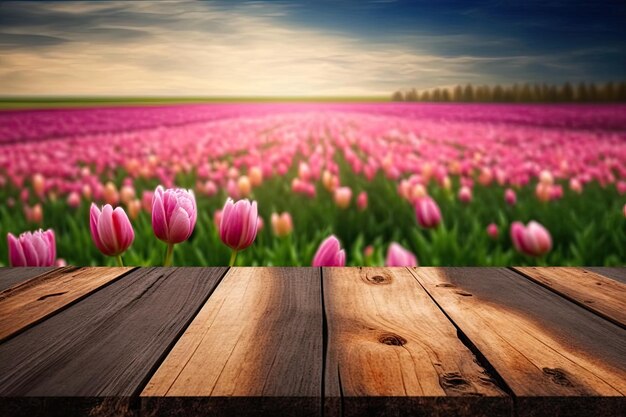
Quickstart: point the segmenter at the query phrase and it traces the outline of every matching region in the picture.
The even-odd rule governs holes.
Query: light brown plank
[[[458,327],[480,351],[504,380],[516,397],[517,412],[520,416],[539,415],[618,415],[625,410],[626,376],[626,331],[510,270],[499,268],[415,268],[410,271]]]
[[[206,415],[209,409],[216,415],[257,415],[260,409],[268,415],[280,415],[317,416],[321,414],[321,389],[323,346],[322,328],[323,323],[320,270],[311,268],[232,268],[227,274],[142,392],[142,410],[149,415],[174,413],[184,409],[185,415]]]
[[[518,267],[514,269],[529,279],[547,287],[558,294],[607,319],[622,327],[626,328],[626,285],[620,282],[581,268],[565,267]]]
[[[399,415],[410,415],[418,410],[425,415],[444,413],[452,415],[497,415],[510,412],[511,402],[509,397],[497,386],[488,373],[477,361],[475,356],[458,338],[456,329],[406,268],[323,268],[324,297],[328,330],[328,342],[325,379],[325,415],[349,416],[376,415],[392,408]]]
[[[66,267],[57,269],[29,280],[0,292],[0,341],[3,341],[73,303],[90,294],[133,269],[129,267],[119,268],[110,268],[90,267],[86,268]]]

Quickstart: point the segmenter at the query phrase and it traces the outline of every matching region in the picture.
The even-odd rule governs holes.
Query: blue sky
[[[321,0],[313,1],[99,2],[0,2],[0,95],[353,95],[387,94],[396,89],[438,87],[465,83],[564,82],[622,80],[626,74],[626,2],[542,1],[413,1],[403,0],[341,1]]]

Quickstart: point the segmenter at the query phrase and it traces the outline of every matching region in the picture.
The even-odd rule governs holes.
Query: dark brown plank
[[[0,293],[0,341],[3,341],[39,322],[94,292],[131,271],[134,268],[124,267],[105,268],[99,267],[66,267],[57,269],[16,285]]]
[[[127,412],[131,405],[129,396],[138,394],[151,374],[211,293],[225,272],[226,268],[142,268],[131,273],[65,310],[0,345],[0,396],[2,397],[0,415],[11,416],[9,404],[34,404],[42,416],[56,411],[49,407],[49,397],[70,397],[65,403],[65,413],[86,415],[113,412],[112,407]]]
[[[51,267],[2,267],[0,270],[0,291],[3,291],[15,285],[55,269]]]
[[[321,403],[323,359],[323,321],[321,291],[321,271],[317,268],[232,268],[141,393],[143,415],[217,416],[249,415],[282,416],[321,416]]]
[[[626,285],[620,282],[581,268],[565,267],[518,267],[513,269],[532,281],[544,286],[558,294],[614,323],[622,328],[626,328]]]
[[[604,276],[608,278],[616,280],[626,285],[626,267],[584,267],[584,269]]]
[[[325,416],[346,416],[383,415],[391,410],[398,415],[425,415],[490,416],[512,413],[512,401],[497,385],[473,354],[459,339],[455,328],[406,268],[323,268],[324,297],[328,332],[328,342],[325,378]]]
[[[626,330],[586,310],[510,270],[497,268],[416,268],[411,270],[416,278],[499,374],[516,397],[516,411],[519,416],[554,415],[623,415],[626,411],[624,397],[626,390]]]

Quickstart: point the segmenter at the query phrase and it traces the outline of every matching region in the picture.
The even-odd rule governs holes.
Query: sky
[[[122,2],[104,1],[80,2],[0,2],[0,96],[362,96],[389,95],[397,89],[445,87],[461,84],[507,84],[529,82],[621,81],[626,78],[626,1],[523,1],[317,0],[303,1],[197,1]]]

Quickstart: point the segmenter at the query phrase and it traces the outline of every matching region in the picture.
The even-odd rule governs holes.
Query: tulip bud
[[[540,224],[534,221],[530,221],[526,227],[520,222],[514,222],[511,226],[511,238],[515,248],[522,253],[531,256],[540,256],[545,254],[550,251],[552,244],[550,233]]]
[[[32,178],[32,184],[34,193],[40,197],[44,196],[45,188],[45,179],[42,174],[36,173]]]
[[[158,186],[154,192],[152,210],[152,227],[157,238],[169,244],[175,244],[180,243],[188,239],[192,233],[196,224],[197,212],[195,197],[191,190],[177,189],[169,189],[165,190],[162,186]]]
[[[463,203],[467,203],[471,202],[472,198],[472,190],[468,187],[467,186],[463,186],[460,190],[458,196],[459,200]]]
[[[243,197],[247,197],[250,194],[251,190],[251,183],[248,177],[244,175],[239,178],[237,184],[239,195]]]
[[[494,223],[490,223],[487,228],[487,234],[494,240],[498,238],[499,232],[497,225]]]
[[[331,235],[321,243],[313,259],[312,264],[313,267],[331,267],[336,266],[338,267],[345,266],[345,251],[341,247],[340,243],[334,235]]]
[[[438,226],[441,220],[441,213],[439,208],[436,202],[429,196],[426,196],[419,199],[415,202],[415,211],[417,220],[420,225],[425,228],[433,228]]]
[[[142,193],[141,200],[143,210],[149,213],[152,213],[152,208],[153,202],[154,192],[150,191],[145,191]]]
[[[539,176],[539,182],[547,186],[551,186],[554,182],[554,178],[551,172],[547,170],[542,170]]]
[[[248,175],[252,186],[257,187],[262,184],[263,178],[263,174],[261,168],[255,166],[255,167],[250,168]]]
[[[284,212],[281,214],[273,213],[271,216],[271,221],[272,229],[274,234],[279,237],[283,237],[288,235],[292,232],[293,228],[292,217],[288,212]]]
[[[392,242],[389,246],[386,259],[385,266],[390,267],[397,267],[406,266],[411,267],[418,266],[418,262],[416,256],[412,253],[404,248],[396,242]]]
[[[112,205],[117,205],[119,201],[119,194],[116,187],[114,183],[110,182],[107,182],[104,188],[103,193],[104,201],[108,204],[114,206]]]
[[[510,188],[508,188],[505,192],[505,200],[508,205],[512,206],[516,204],[517,200],[516,194],[514,190]]]
[[[250,246],[254,241],[256,237],[258,229],[258,214],[256,200],[251,203],[248,199],[238,201],[235,203],[232,199],[228,198],[222,211],[222,215],[220,225],[220,237],[223,243],[230,247],[234,251],[240,251]]]
[[[120,255],[128,249],[134,240],[134,232],[130,222],[124,210],[120,207],[114,208],[108,204],[103,207],[101,212],[93,202],[90,209],[90,226],[92,238],[96,246],[104,255],[115,257]]]
[[[142,208],[142,204],[140,200],[138,199],[134,199],[129,202],[127,207],[129,216],[133,220],[137,218]]]
[[[357,200],[357,206],[360,210],[364,210],[367,208],[368,204],[368,197],[367,192],[363,191],[358,195]]]
[[[73,191],[68,195],[67,200],[67,204],[72,208],[77,208],[80,204],[80,196],[77,192]]]
[[[335,190],[334,195],[334,200],[337,206],[345,210],[350,204],[352,196],[352,190],[348,187],[340,187]]]
[[[574,192],[579,194],[582,193],[583,188],[581,183],[578,179],[574,178],[572,178],[571,180],[570,178],[569,186],[570,190]]]
[[[131,186],[129,185],[125,185],[121,188],[120,193],[120,199],[123,204],[128,205],[135,197],[135,189]]]
[[[56,245],[54,232],[51,228],[45,231],[40,230],[33,232],[25,232],[16,237],[9,232],[7,235],[9,258],[10,265],[14,267],[24,267],[28,266],[37,267],[43,267],[54,266],[56,258]]]

